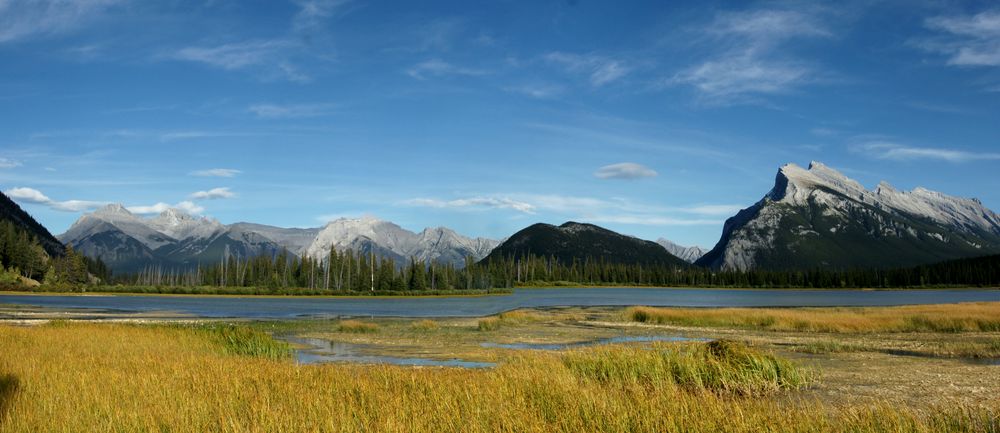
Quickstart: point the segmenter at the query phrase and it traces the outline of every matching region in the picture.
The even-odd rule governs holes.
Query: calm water
[[[295,351],[296,361],[301,364],[332,363],[388,364],[410,366],[435,366],[473,368],[483,368],[494,367],[496,363],[469,361],[455,358],[451,359],[437,359],[413,357],[402,357],[363,353],[362,347],[354,344],[327,341],[322,339],[287,336],[277,338],[304,347]]]
[[[460,316],[483,316],[523,307],[590,306],[628,306],[633,305],[699,307],[777,307],[800,306],[874,306],[992,301],[1000,301],[1000,290],[910,290],[888,291],[832,290],[770,290],[586,288],[561,288],[557,289],[518,289],[511,295],[475,297],[437,298],[321,298],[295,297],[283,298],[168,296],[44,296],[0,294],[0,304],[22,304],[60,309],[81,308],[127,312],[142,312],[161,311],[204,317],[261,318],[283,319],[305,317],[359,316],[439,317]]]

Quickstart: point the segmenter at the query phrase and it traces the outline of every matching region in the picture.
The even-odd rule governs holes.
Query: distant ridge
[[[595,225],[575,222],[567,222],[559,226],[541,223],[532,225],[514,234],[492,251],[483,261],[531,256],[554,257],[562,263],[570,263],[574,260],[603,260],[610,263],[663,265],[682,267],[690,266],[687,262],[671,254],[659,244],[614,232]]]

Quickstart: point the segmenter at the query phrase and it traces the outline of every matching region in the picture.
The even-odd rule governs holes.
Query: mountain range
[[[812,162],[806,170],[792,163],[782,166],[777,173],[774,187],[759,201],[726,221],[718,244],[695,264],[720,269],[749,269],[878,268],[917,265],[951,259],[1000,253],[1000,217],[976,199],[959,198],[921,188],[901,192],[884,181],[871,191],[839,172],[818,162]]]
[[[189,268],[201,263],[215,263],[225,256],[248,257],[279,254],[283,250],[300,257],[323,259],[333,247],[340,251],[350,249],[361,254],[373,254],[382,258],[390,258],[402,265],[412,257],[421,260],[442,262],[462,267],[467,256],[477,260],[483,257],[497,245],[497,241],[483,238],[467,238],[443,227],[426,229],[419,233],[410,232],[390,222],[368,217],[355,219],[337,219],[320,228],[284,228],[244,222],[224,225],[213,219],[193,216],[176,209],[167,209],[157,216],[146,218],[135,215],[119,204],[112,204],[82,216],[58,239],[89,257],[99,257],[117,272],[134,271],[151,264],[175,268]]]
[[[121,205],[109,205],[81,217],[68,231],[57,239],[91,257],[99,257],[117,272],[133,271],[154,263],[176,268],[216,262],[224,256],[246,257],[277,254],[283,250],[300,257],[323,259],[332,248],[389,258],[402,266],[411,258],[463,266],[468,258],[475,260],[531,254],[568,259],[591,257],[622,263],[657,263],[680,265],[684,262],[721,270],[903,267],[960,258],[1000,253],[1000,217],[976,199],[959,198],[921,188],[901,192],[885,182],[870,190],[836,170],[814,161],[806,169],[790,163],[779,168],[773,188],[754,204],[726,220],[720,240],[709,252],[699,247],[684,247],[662,238],[654,243],[619,234],[590,224],[569,222],[559,226],[535,223],[502,241],[467,237],[441,226],[413,233],[393,223],[370,217],[334,220],[319,228],[283,228],[244,222],[225,225],[213,219],[193,216],[172,208],[150,219],[134,215]],[[60,249],[59,242],[40,231],[36,232],[47,248]],[[27,226],[42,227],[29,218],[15,216]],[[12,201],[4,209],[17,207]]]

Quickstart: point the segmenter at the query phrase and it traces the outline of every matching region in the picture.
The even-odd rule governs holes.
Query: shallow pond
[[[456,359],[438,359],[407,357],[399,357],[380,355],[364,354],[362,346],[347,343],[333,342],[323,339],[295,337],[278,337],[279,339],[300,347],[295,349],[296,361],[301,364],[332,363],[387,364],[407,366],[425,366],[475,368],[484,368],[493,367],[497,364],[487,362],[479,362]]]
[[[573,342],[569,343],[510,343],[506,344],[486,342],[481,344],[482,347],[489,348],[515,349],[536,350],[544,350],[555,351],[576,348],[610,344],[631,343],[666,342],[710,341],[709,339],[695,338],[690,338],[678,336],[621,336],[594,340]]]

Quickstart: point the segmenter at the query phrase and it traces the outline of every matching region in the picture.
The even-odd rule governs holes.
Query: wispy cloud
[[[560,96],[566,92],[566,88],[564,86],[556,84],[525,84],[527,85],[513,86],[505,88],[506,92],[516,93],[528,96],[532,98],[541,99],[548,99]]]
[[[544,60],[561,66],[570,72],[585,75],[592,86],[600,87],[618,80],[630,73],[632,68],[622,61],[594,54],[585,54],[585,55],[561,52],[551,52],[544,56]]]
[[[271,79],[280,78],[295,82],[307,82],[312,79],[292,64],[288,58],[290,52],[297,51],[300,47],[298,43],[290,39],[267,39],[263,40],[254,40],[216,45],[190,46],[168,53],[164,57],[171,60],[195,62],[229,71],[254,69],[260,71],[263,77]]]
[[[298,32],[310,32],[321,25],[326,20],[330,18],[339,10],[344,6],[350,3],[350,0],[299,0],[294,2],[300,7],[300,11],[296,14],[293,20],[293,29]]]
[[[687,85],[693,87],[705,103],[724,105],[747,103],[760,103],[759,96],[786,93],[803,85],[817,80],[818,70],[802,61],[788,56],[783,48],[792,40],[808,38],[829,37],[833,35],[812,10],[767,10],[719,14],[703,33],[712,45],[726,47],[719,53],[668,78],[664,85]]]
[[[20,161],[12,159],[6,158],[0,158],[0,169],[6,169],[15,168],[21,166],[22,164]]]
[[[488,71],[477,69],[458,66],[444,61],[440,59],[431,59],[421,62],[406,70],[406,74],[416,79],[425,79],[429,77],[437,77],[451,75],[478,76],[488,74]]]
[[[958,66],[1000,66],[1000,10],[987,10],[974,15],[954,16],[940,16],[927,19],[925,23],[927,28],[942,33],[936,38],[916,41],[917,45],[927,50],[937,52],[948,56],[947,64]]]
[[[193,176],[206,177],[223,177],[230,178],[242,173],[242,171],[240,170],[228,168],[215,168],[211,169],[207,169],[194,171],[189,174]]]
[[[423,198],[409,200],[399,203],[406,206],[413,206],[461,210],[508,209],[531,215],[543,213],[554,215],[558,217],[598,223],[610,223],[651,226],[681,226],[722,224],[721,220],[712,217],[730,216],[742,208],[736,205],[704,204],[682,207],[672,207],[647,205],[623,199],[602,199],[598,198],[547,194],[510,194],[508,195],[486,195],[450,200]]]
[[[55,210],[67,212],[80,212],[97,208],[106,204],[105,202],[78,200],[55,201],[36,189],[25,187],[15,187],[5,191],[6,195],[15,200],[24,202],[44,205]]]
[[[425,198],[419,198],[403,201],[404,205],[424,207],[462,209],[510,209],[528,214],[535,214],[535,206],[529,203],[519,201],[504,197],[474,197],[451,200],[444,200]]]
[[[655,177],[658,173],[654,170],[641,164],[629,162],[624,162],[603,166],[594,172],[594,176],[603,179],[616,179],[633,180],[637,179]]]
[[[336,108],[336,104],[326,103],[296,104],[286,104],[286,105],[262,103],[251,105],[247,110],[262,118],[292,118],[319,117],[332,114]]]
[[[219,187],[204,191],[198,191],[191,194],[189,198],[196,200],[205,200],[224,199],[233,198],[237,195],[227,187]]]
[[[125,208],[130,212],[141,215],[158,214],[172,208],[181,210],[192,215],[199,215],[206,209],[190,201],[183,201],[171,206],[167,203],[161,202],[151,205],[144,205],[130,206]]]
[[[721,204],[717,205],[701,205],[688,207],[678,208],[682,212],[701,215],[716,216],[729,216],[733,215],[743,208],[745,206],[726,204]]]
[[[125,2],[121,0],[6,0],[0,2],[0,44],[38,36],[48,36],[62,34],[78,29],[104,14],[113,6]]]
[[[855,152],[864,154],[877,159],[898,160],[912,160],[927,159],[958,163],[987,160],[1000,160],[1000,153],[984,152],[974,152],[956,149],[940,148],[917,147],[909,146],[887,141],[870,141],[853,145],[849,148]]]

